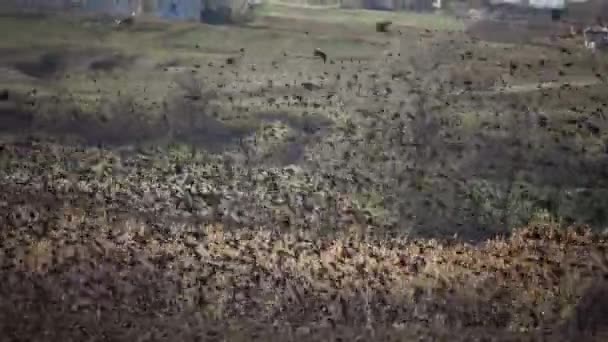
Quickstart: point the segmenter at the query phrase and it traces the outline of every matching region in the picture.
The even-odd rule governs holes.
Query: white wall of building
[[[566,0],[528,0],[530,6],[536,8],[557,9],[562,9],[566,7]]]

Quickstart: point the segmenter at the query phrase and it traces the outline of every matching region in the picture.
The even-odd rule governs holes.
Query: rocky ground
[[[2,337],[8,340],[413,340],[536,340],[601,339],[605,329],[605,226],[608,219],[605,200],[606,159],[604,62],[568,40],[511,44],[478,38],[450,20],[431,30],[427,18],[410,27],[402,17],[388,33],[376,32],[369,18],[360,21],[351,13],[332,23],[327,12],[317,20],[307,12],[283,18],[268,15],[243,28],[142,21],[125,30],[97,18],[1,17],[0,26],[15,34],[0,43],[0,132],[0,240]],[[312,55],[315,47],[328,54],[326,63]]]

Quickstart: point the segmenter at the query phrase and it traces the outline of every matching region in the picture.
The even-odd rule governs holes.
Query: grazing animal
[[[327,54],[318,48],[315,48],[313,55],[322,59],[323,59],[324,63],[326,63],[327,59]]]
[[[392,21],[387,20],[385,21],[376,22],[376,31],[379,32],[385,33],[388,32],[389,28],[392,24]]]
[[[582,32],[581,28],[574,25],[570,25],[570,36],[573,37],[579,36]]]
[[[130,16],[126,18],[121,19],[117,19],[115,20],[115,24],[120,27],[127,26],[125,27],[129,27],[132,26],[135,22],[135,17],[136,13],[134,12],[132,12]]]
[[[575,24],[571,24],[568,26],[568,30],[565,30],[561,32],[561,33],[557,35],[557,38],[564,39],[572,39],[582,35],[583,31],[581,27],[579,25]]]
[[[585,47],[593,51],[594,51],[608,47],[608,27],[602,26],[596,26],[592,27],[587,27],[583,32],[585,43]]]

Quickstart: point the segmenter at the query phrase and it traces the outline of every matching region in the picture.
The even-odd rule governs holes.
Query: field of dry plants
[[[584,51],[578,38],[561,39],[555,27],[521,23],[508,31],[491,23],[468,23],[444,16],[271,6],[263,9],[254,22],[238,26],[213,26],[194,23],[167,23],[144,17],[129,27],[115,27],[111,18],[38,14],[0,14],[0,31],[0,340],[13,341],[568,341],[604,341],[608,336],[607,184],[608,138],[604,110],[608,104],[606,57]],[[388,18],[394,22],[389,32],[375,32],[375,22]],[[327,62],[312,55],[315,47],[327,53]]]

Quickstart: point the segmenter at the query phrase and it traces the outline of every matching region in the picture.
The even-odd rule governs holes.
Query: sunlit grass
[[[274,4],[261,6],[258,15],[272,17],[307,19],[358,26],[362,24],[367,24],[373,29],[375,22],[382,20],[391,20],[396,25],[408,26],[416,28],[443,30],[464,30],[464,23],[455,18],[440,14],[436,14],[416,13],[408,11],[392,12],[391,11],[355,10],[332,8],[325,8],[303,7],[297,8],[289,6],[284,6],[278,3],[272,3]]]

